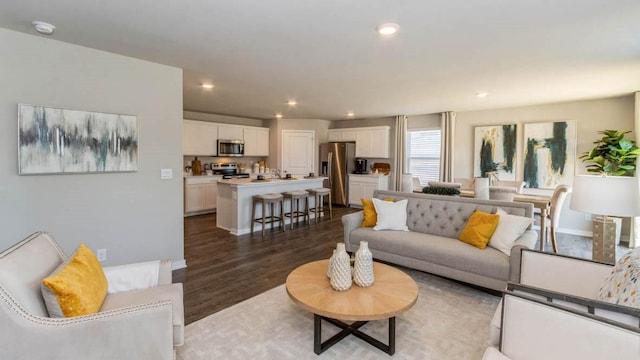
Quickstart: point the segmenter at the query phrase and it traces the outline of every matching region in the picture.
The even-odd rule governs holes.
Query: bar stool
[[[332,214],[331,193],[331,189],[327,188],[316,188],[312,189],[307,190],[315,199],[313,208],[309,209],[310,212],[314,212],[315,216],[315,222],[318,223],[319,213],[324,213],[324,197],[326,196],[328,201],[330,214],[330,219],[332,219]]]
[[[270,194],[253,195],[253,202],[251,218],[252,220],[251,233],[253,233],[255,224],[257,222],[261,223],[262,227],[262,235],[264,238],[266,224],[270,224],[278,221],[283,231],[286,230],[284,222],[284,199],[282,195],[277,193],[268,193]],[[255,216],[256,208],[258,204],[262,204],[262,217],[257,219]],[[275,216],[275,212],[274,210],[275,204],[280,204],[280,216]],[[266,216],[268,205],[270,205],[270,214]]]
[[[284,217],[289,217],[291,220],[290,225],[290,229],[293,229],[293,221],[295,216],[296,224],[297,226],[301,215],[304,221],[308,224],[309,212],[309,204],[308,199],[309,193],[304,190],[296,190],[294,191],[290,191],[283,193],[284,199],[290,199],[290,211],[284,213]],[[304,200],[304,211],[301,211],[300,206],[300,200]]]

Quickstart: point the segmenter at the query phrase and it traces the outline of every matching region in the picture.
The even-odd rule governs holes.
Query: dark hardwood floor
[[[186,268],[173,272],[174,282],[183,282],[184,288],[185,322],[188,324],[284,283],[289,272],[298,266],[308,262],[329,257],[337,242],[343,242],[342,215],[359,210],[350,208],[334,207],[333,219],[329,219],[328,213],[321,221],[282,232],[277,230],[266,232],[263,239],[259,231],[252,235],[232,236],[226,231],[215,226],[217,215],[211,214],[188,217],[184,219],[184,233]]]

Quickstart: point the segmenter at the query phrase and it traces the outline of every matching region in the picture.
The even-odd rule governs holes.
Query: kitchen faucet
[[[280,169],[272,169],[272,173],[275,175],[273,176],[277,176],[277,178],[282,179],[281,173]]]

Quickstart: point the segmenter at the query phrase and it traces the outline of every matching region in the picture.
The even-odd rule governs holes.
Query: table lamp
[[[602,215],[593,219],[593,250],[592,255],[594,260],[602,261],[608,263],[615,263],[615,253],[616,245],[615,240],[616,224],[609,216],[624,217],[635,217],[640,215],[640,184],[637,177],[579,175],[574,177],[573,190],[570,207],[571,209],[591,214]]]

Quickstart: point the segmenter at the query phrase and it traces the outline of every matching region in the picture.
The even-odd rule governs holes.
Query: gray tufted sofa
[[[386,191],[374,191],[374,197],[381,199],[393,198],[394,201],[408,199],[407,212],[408,232],[398,231],[374,231],[370,228],[360,227],[363,217],[363,211],[342,216],[344,228],[344,241],[348,251],[357,251],[360,241],[368,241],[370,249],[375,259],[397,264],[491,289],[503,291],[509,279],[519,279],[520,248],[534,248],[537,238],[537,232],[529,228],[515,243],[510,256],[488,246],[482,250],[457,240],[468,219],[475,210],[494,213],[498,207],[513,215],[525,216],[533,218],[533,204],[423,194]]]

